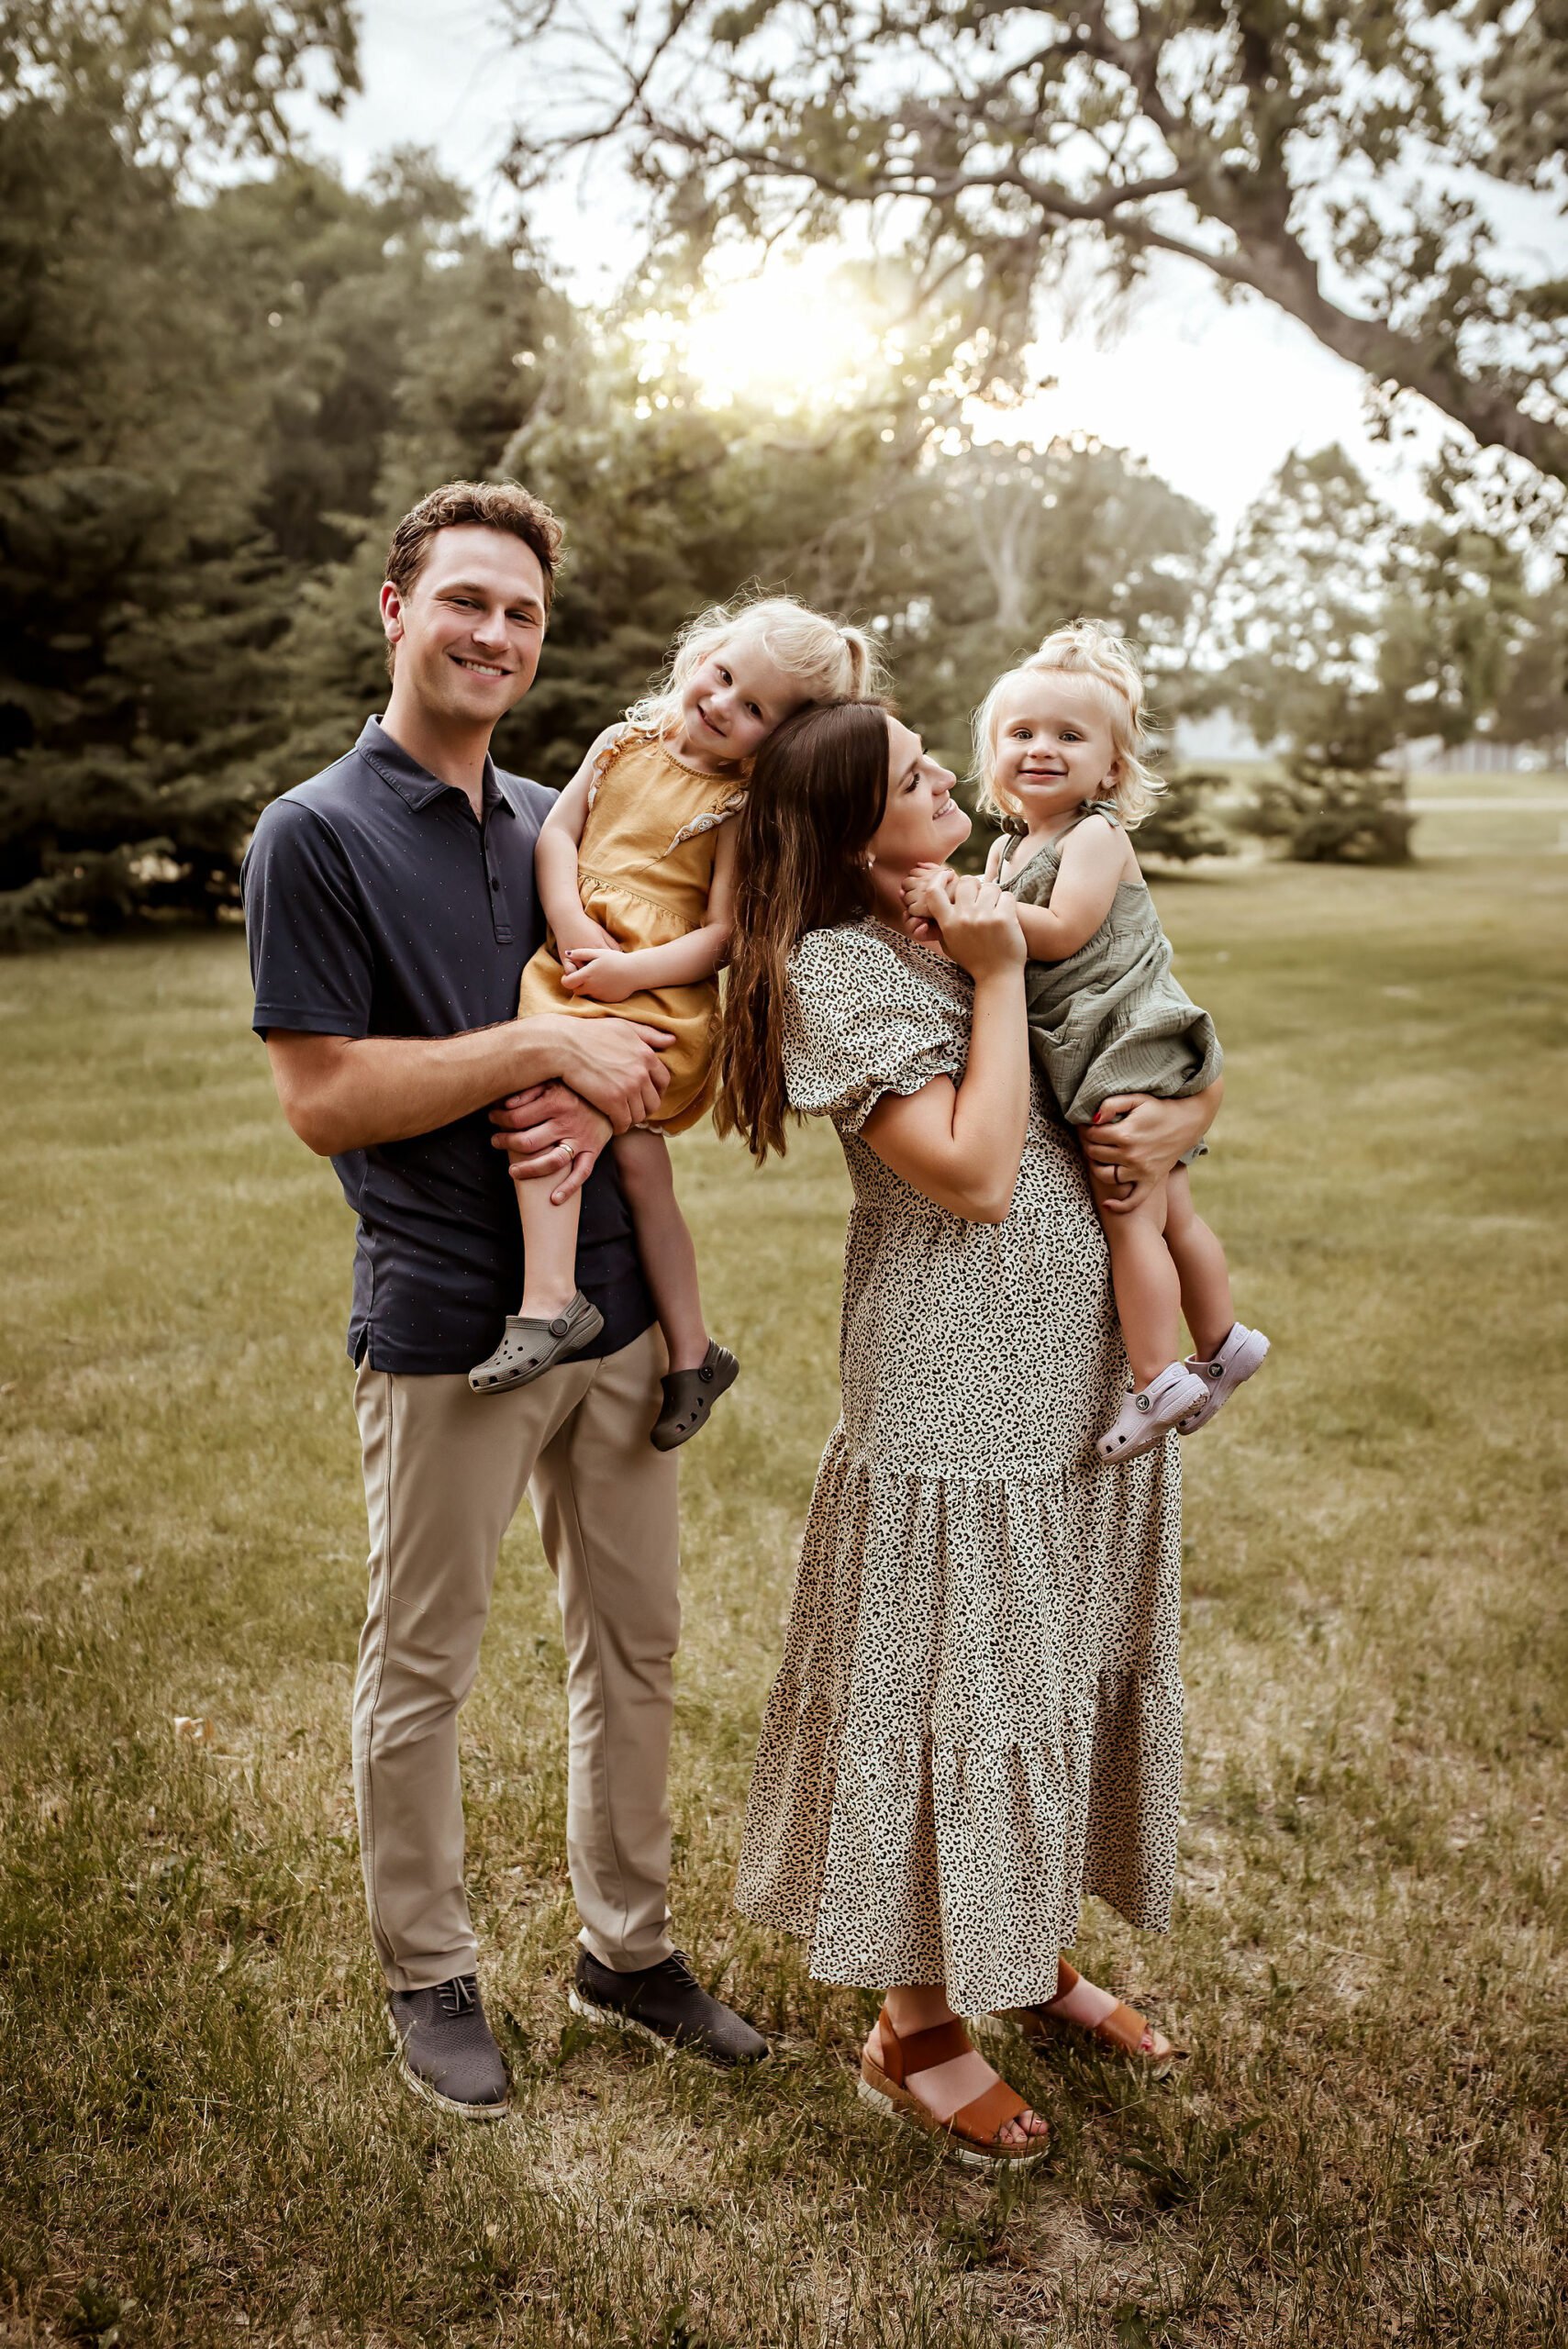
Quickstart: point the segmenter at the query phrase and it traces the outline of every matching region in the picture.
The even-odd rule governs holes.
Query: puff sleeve
[[[883,937],[866,926],[808,932],[791,959],[784,1008],[783,1055],[786,1090],[791,1108],[806,1115],[828,1115],[841,1134],[857,1134],[880,1098],[886,1093],[911,1096],[940,1075],[961,1080],[967,1058],[970,1016],[962,974],[928,956],[931,971],[917,970],[891,935]]]

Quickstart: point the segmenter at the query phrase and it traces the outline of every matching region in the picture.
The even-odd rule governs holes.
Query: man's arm
[[[659,1054],[673,1040],[663,1032],[631,1021],[542,1015],[441,1039],[357,1038],[269,1029],[265,1039],[280,1103],[294,1131],[318,1155],[332,1155],[411,1138],[438,1129],[517,1092],[558,1079],[602,1113],[617,1133],[655,1115],[670,1075]]]

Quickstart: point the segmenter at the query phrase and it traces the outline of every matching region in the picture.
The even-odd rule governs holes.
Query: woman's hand
[[[1110,1097],[1101,1105],[1094,1123],[1079,1132],[1098,1204],[1112,1215],[1130,1211],[1207,1130],[1223,1097],[1222,1078],[1199,1095],[1170,1100],[1137,1094]]]
[[[925,868],[934,876],[924,901],[947,954],[978,982],[1021,969],[1028,956],[1014,898],[994,882],[970,875],[958,875],[943,868]]]
[[[1014,898],[989,882],[932,867],[936,877],[928,900],[946,952],[975,979],[974,1010],[967,1067],[961,1085],[938,1076],[909,1097],[884,1093],[862,1125],[862,1139],[893,1171],[933,1203],[968,1219],[1000,1224],[1009,1211],[1027,1133],[1030,1095],[1030,1068],[1021,974],[1026,956]]]

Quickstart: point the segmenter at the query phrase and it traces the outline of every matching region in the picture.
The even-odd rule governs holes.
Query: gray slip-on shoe
[[[769,2043],[744,2019],[701,1989],[684,1954],[677,1952],[655,1965],[622,1974],[603,1965],[588,1951],[580,1949],[569,2000],[573,2012],[596,2022],[633,2031],[667,2049],[676,2047],[693,2052],[721,2066],[732,2066],[758,2062],[769,2056]]]
[[[442,2110],[468,2120],[493,2121],[505,2117],[508,2104],[508,2081],[504,2061],[483,2012],[476,1976],[470,1975],[411,1992],[389,1992],[389,2017],[404,2078],[420,2095]]]
[[[571,1358],[599,1336],[604,1327],[603,1316],[578,1289],[564,1312],[550,1319],[507,1315],[500,1341],[492,1354],[467,1373],[470,1388],[479,1395],[500,1393],[531,1382],[560,1363]]]

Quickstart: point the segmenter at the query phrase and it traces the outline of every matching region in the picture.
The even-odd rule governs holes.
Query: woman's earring
[[[868,869],[874,867],[876,861],[874,855],[868,852],[863,858],[864,866]]]

